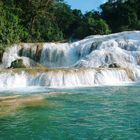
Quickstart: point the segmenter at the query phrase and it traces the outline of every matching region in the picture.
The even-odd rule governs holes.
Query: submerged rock
[[[42,96],[24,96],[17,95],[13,96],[3,96],[1,97],[0,95],[0,117],[3,116],[11,115],[15,113],[16,113],[17,110],[21,108],[28,107],[37,107],[46,105],[44,101],[44,97]]]

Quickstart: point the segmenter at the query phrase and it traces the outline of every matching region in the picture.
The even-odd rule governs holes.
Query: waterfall
[[[15,45],[7,50],[4,54],[3,59],[3,63],[4,67],[9,67],[12,61],[18,58],[22,58],[23,59],[25,64],[29,66],[32,64],[30,60],[31,60],[46,66],[47,67],[54,67],[52,68],[61,67],[84,67],[88,68],[88,67],[92,68],[99,67],[106,67],[110,64],[112,63],[116,63],[124,67],[129,67],[137,65],[140,65],[140,32],[138,31],[135,31],[131,32],[125,32],[114,34],[103,36],[91,36],[84,39],[83,40],[72,43],[35,43],[37,44],[29,43],[23,43]]]
[[[12,62],[17,59],[22,59],[24,64],[28,68],[32,68],[36,64],[41,65],[47,69],[52,67],[52,70],[45,71],[39,72],[34,76],[26,72],[18,73],[14,72],[0,73],[0,77],[1,79],[0,83],[0,87],[11,87],[12,85],[17,86],[39,86],[58,87],[85,86],[89,86],[109,84],[117,84],[134,81],[140,81],[140,31],[131,31],[129,32],[125,32],[107,35],[100,35],[90,36],[82,40],[76,42],[70,43],[25,43],[15,44],[4,52],[2,63],[0,67],[5,68],[10,67]],[[18,79],[22,79],[23,84],[19,84]]]
[[[10,88],[23,87],[27,87],[28,86],[29,78],[24,72],[19,73],[21,74],[16,73],[6,72],[1,72],[0,75],[0,88],[5,88],[3,87]]]
[[[33,74],[35,75],[30,74],[27,72],[16,73],[14,72],[5,72],[0,73],[0,79],[1,79],[0,83],[0,87],[9,87],[7,88],[14,87],[19,87],[38,86],[57,87],[73,87],[88,86],[107,85],[122,84],[127,83],[132,81],[129,76],[125,70],[117,69],[119,70],[111,69],[102,69],[98,70],[94,69],[68,69],[70,70],[64,69],[62,70],[60,69],[56,70],[49,70],[48,72],[44,72]]]

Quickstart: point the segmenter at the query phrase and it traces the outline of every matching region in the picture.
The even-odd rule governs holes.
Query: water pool
[[[43,88],[36,89],[8,91],[1,91],[0,94],[1,95],[0,102],[0,140],[140,140],[140,85],[132,85],[130,86],[121,86],[85,88],[63,89],[41,89]]]

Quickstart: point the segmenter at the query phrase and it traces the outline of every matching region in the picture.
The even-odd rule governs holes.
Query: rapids
[[[25,43],[15,44],[9,48],[4,52],[1,66],[0,79],[0,87],[17,87],[36,86],[59,87],[71,87],[84,86],[107,85],[128,83],[134,81],[139,81],[140,77],[140,31],[131,31],[129,32],[125,32],[101,36],[101,35],[90,36],[82,40],[76,42],[68,43]],[[23,69],[20,70],[20,72],[16,72],[13,70],[6,70],[6,73],[3,69],[10,67],[12,62],[17,59],[23,59],[23,63],[27,68],[31,69],[35,63],[45,66],[47,70],[34,72],[36,74],[32,74]]]

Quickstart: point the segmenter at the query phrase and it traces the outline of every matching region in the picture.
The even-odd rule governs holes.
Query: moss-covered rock
[[[24,64],[22,59],[16,59],[18,60],[14,60],[11,64],[10,68],[26,68],[26,66]]]

